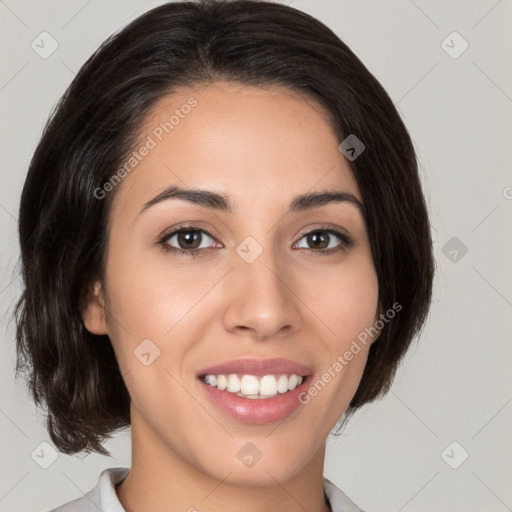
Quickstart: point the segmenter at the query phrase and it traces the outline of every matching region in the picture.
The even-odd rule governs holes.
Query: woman
[[[228,510],[347,511],[362,510],[322,474],[327,436],[336,425],[343,426],[358,408],[387,393],[400,360],[424,323],[430,302],[434,268],[429,222],[411,139],[389,96],[350,49],[323,24],[301,11],[273,2],[213,1],[167,3],[151,10],[108,39],[82,67],[52,115],[32,159],[22,194],[19,223],[24,290],[17,307],[17,371],[31,369],[27,378],[36,403],[47,405],[49,437],[62,453],[95,452],[110,455],[101,444],[120,428],[132,427],[132,467],[106,469],[89,494],[58,508],[53,512],[86,511],[92,502],[102,511]]]

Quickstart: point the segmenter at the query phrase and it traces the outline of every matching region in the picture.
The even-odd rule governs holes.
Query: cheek
[[[367,255],[355,256],[333,272],[332,268],[324,272],[315,272],[316,286],[310,286],[308,304],[328,328],[326,332],[335,345],[340,349],[366,329],[374,324],[376,317],[378,305],[378,279],[371,259]]]
[[[116,256],[112,252],[112,258],[108,265],[109,302],[111,307],[112,316],[130,333],[133,338],[148,337],[162,338],[177,321],[186,314],[198,299],[194,299],[202,290],[201,285],[195,285],[191,278],[190,272],[183,271],[183,267],[174,266],[162,257],[152,257],[130,248],[126,248],[126,253]]]
[[[316,275],[325,285],[316,287],[314,293],[309,297],[310,304],[314,305],[313,309],[327,329],[321,329],[325,333],[321,367],[320,382],[315,388],[319,391],[327,388],[326,394],[321,393],[327,402],[331,402],[333,421],[347,406],[357,389],[366,363],[369,349],[372,341],[375,337],[371,329],[375,325],[378,307],[378,279],[371,259],[368,254],[361,254],[347,261],[345,265],[341,265],[338,272],[331,272],[327,275]]]

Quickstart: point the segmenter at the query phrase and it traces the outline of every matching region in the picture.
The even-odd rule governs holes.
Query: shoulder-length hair
[[[385,323],[377,341],[372,344],[361,382],[346,411],[346,419],[364,404],[384,395],[389,390],[399,362],[425,322],[431,299],[434,264],[429,221],[412,140],[388,94],[360,60],[328,27],[308,14],[279,3],[245,0],[201,0],[194,2],[169,2],[150,10],[107,39],[84,64],[52,112],[31,161],[21,197],[19,221],[23,291],[15,309],[17,358],[16,373],[23,370],[35,403],[48,409],[47,427],[52,441],[60,451],[69,454],[84,451],[111,455],[101,444],[115,431],[130,426],[130,400],[109,337],[93,335],[85,328],[80,311],[85,289],[104,276],[104,255],[108,237],[108,215],[114,192],[101,199],[93,192],[104,185],[133,150],[145,114],[160,98],[182,87],[227,80],[255,86],[285,86],[319,102],[328,112],[340,142],[353,133],[366,147],[356,159],[347,161],[362,194],[373,261],[378,276],[380,309],[385,312],[397,302],[402,308],[393,320]]]

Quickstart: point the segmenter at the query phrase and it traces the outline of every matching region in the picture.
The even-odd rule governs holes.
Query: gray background
[[[512,205],[512,176],[510,172],[512,107],[511,36],[512,2],[508,0],[453,1],[399,0],[388,1],[322,0],[295,0],[290,4],[311,14],[330,26],[353,50],[388,91],[408,126],[417,150],[432,219],[437,265],[434,302],[426,328],[407,356],[386,399],[362,408],[339,440],[330,440],[324,473],[367,511],[512,511],[512,453],[511,318],[512,306],[510,220]],[[115,457],[58,455],[52,463],[49,441],[42,412],[34,407],[22,382],[14,383],[14,331],[10,316],[20,289],[17,264],[18,250],[16,221],[19,199],[28,164],[48,114],[79,68],[107,36],[143,12],[162,2],[78,0],[56,1],[0,0],[1,62],[0,95],[1,120],[0,267],[1,338],[0,379],[0,511],[41,512],[78,497],[93,487],[102,468],[131,465],[129,431],[107,443]],[[43,30],[49,32],[59,45],[53,54],[44,60],[30,46]],[[456,30],[470,46],[455,59],[446,52],[460,52],[462,41],[448,35]]]

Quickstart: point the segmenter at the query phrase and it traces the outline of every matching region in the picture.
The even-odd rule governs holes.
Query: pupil
[[[312,232],[309,236],[310,242],[311,240],[314,246],[315,244],[318,248],[318,243],[319,239],[323,238],[323,244],[321,240],[320,242],[321,248],[323,248],[327,247],[328,243],[326,245],[325,241],[325,237],[326,238],[322,231],[314,231],[316,232]]]
[[[190,245],[190,241],[195,242],[197,242],[199,238],[200,233],[198,231],[194,231],[190,230],[191,231],[184,231],[180,233],[179,237],[179,241],[180,245],[185,241],[184,245],[186,246],[188,245],[187,249],[193,249],[197,248],[201,244],[195,244],[192,248]]]

